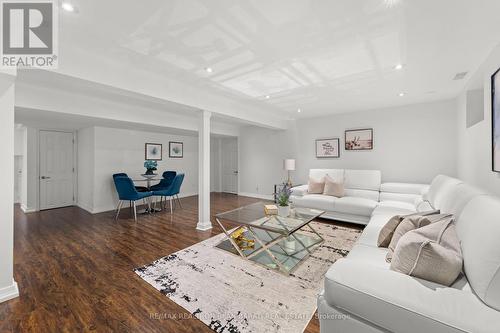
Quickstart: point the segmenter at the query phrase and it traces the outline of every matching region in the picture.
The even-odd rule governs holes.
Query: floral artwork
[[[162,160],[162,144],[150,143],[146,143],[145,146],[145,159],[148,160],[152,160],[157,161]]]
[[[181,142],[169,142],[169,157],[172,158],[183,158],[183,143]]]

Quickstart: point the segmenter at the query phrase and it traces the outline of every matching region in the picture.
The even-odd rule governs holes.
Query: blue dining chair
[[[139,192],[147,192],[149,191],[147,187],[141,186],[135,186],[136,190]],[[129,176],[125,173],[117,173],[112,175],[114,180],[116,177],[127,177]]]
[[[160,190],[153,191],[153,196],[168,197],[169,197],[170,201],[170,209],[171,215],[173,212],[173,205],[172,198],[177,199],[178,203],[182,209],[182,205],[178,195],[184,179],[184,173],[180,173],[176,175],[171,184],[168,188]]]
[[[134,219],[137,223],[137,216],[136,201],[139,200],[151,197],[154,193],[150,191],[146,192],[138,192],[135,187],[133,181],[128,177],[121,176],[117,177],[114,177],[114,181],[115,185],[119,198],[119,202],[117,208],[117,212],[115,218],[116,221],[119,216],[120,210],[123,204],[123,202],[128,201],[133,204],[134,215]],[[150,204],[148,200],[148,207]]]
[[[159,184],[154,185],[149,188],[153,191],[156,191],[166,189],[171,185],[177,173],[176,171],[166,171],[162,173],[163,180],[162,178]]]

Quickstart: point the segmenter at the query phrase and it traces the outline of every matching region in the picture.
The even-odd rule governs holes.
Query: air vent
[[[453,79],[454,80],[461,80],[465,78],[465,76],[469,73],[467,72],[459,72],[461,73],[457,73]]]

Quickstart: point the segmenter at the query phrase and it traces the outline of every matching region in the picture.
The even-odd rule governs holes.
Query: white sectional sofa
[[[500,200],[468,185],[457,179],[439,175],[433,181],[429,189],[421,197],[417,192],[423,187],[419,186],[395,184],[382,184],[379,204],[373,210],[366,227],[356,244],[346,258],[338,260],[326,273],[324,289],[317,299],[321,333],[402,332],[500,332]],[[452,286],[448,287],[392,271],[385,259],[387,249],[377,247],[377,238],[380,230],[393,215],[414,211],[422,205],[455,215],[457,231],[461,244],[464,261],[463,273]],[[298,202],[305,203],[304,198]]]
[[[361,224],[367,224],[374,212],[380,213],[386,210],[393,212],[397,210],[402,213],[415,211],[422,202],[422,192],[427,191],[429,185],[400,183],[387,183],[381,184],[381,172],[376,170],[320,169],[311,169],[308,176],[314,179],[320,179],[328,175],[336,181],[344,183],[345,191],[345,196],[340,198],[319,194],[311,194],[307,193],[308,185],[299,186],[292,188],[291,200],[296,206],[319,209],[327,212],[321,217],[325,218]],[[423,205],[422,209],[428,208]]]

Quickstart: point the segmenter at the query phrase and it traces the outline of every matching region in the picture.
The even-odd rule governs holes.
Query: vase
[[[146,173],[144,174],[149,175],[153,175],[154,174],[154,170],[152,169],[147,169]]]
[[[278,206],[278,215],[282,217],[288,217],[290,214],[290,206]]]

